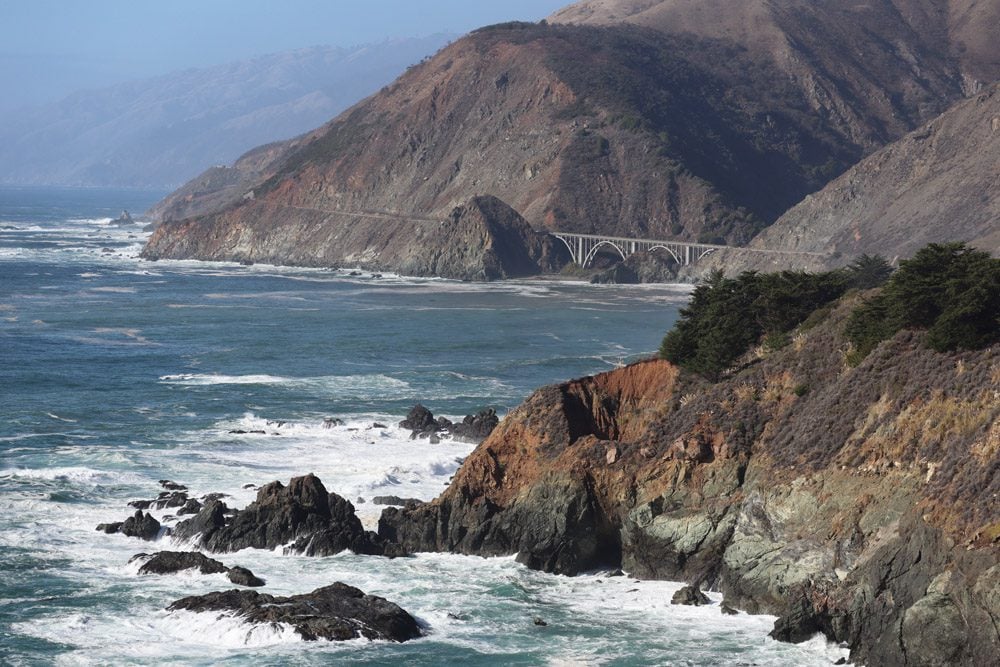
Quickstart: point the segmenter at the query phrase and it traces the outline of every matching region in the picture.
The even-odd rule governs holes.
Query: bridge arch
[[[572,246],[568,239],[557,233],[551,234],[556,238],[563,242],[569,251],[571,257],[575,263],[580,264],[580,260],[577,256],[577,249]]]
[[[615,242],[607,240],[600,240],[588,251],[581,267],[585,268],[596,255],[598,250],[603,246],[607,245],[612,247],[617,250],[623,260],[627,259],[627,253],[618,245]]]
[[[648,250],[650,253],[658,249],[662,249],[667,251],[673,258],[677,264],[684,264],[684,260],[677,254],[674,249],[667,245],[657,244],[652,246]]]

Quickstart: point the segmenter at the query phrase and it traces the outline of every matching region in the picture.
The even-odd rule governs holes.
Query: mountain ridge
[[[228,163],[256,145],[298,135],[318,126],[354,102],[376,91],[405,69],[444,45],[453,36],[441,34],[424,38],[400,40],[348,48],[316,47],[282,52],[206,68],[194,68],[99,89],[77,92],[58,102],[15,114],[10,112],[0,132],[0,181],[7,184],[130,187],[160,187],[181,185],[209,165]]]
[[[328,213],[321,223],[337,230],[360,224],[377,236],[379,229],[339,212],[383,211],[441,218],[473,195],[494,195],[515,209],[536,229],[607,233],[635,237],[662,237],[743,244],[796,203],[867,154],[931,118],[963,95],[967,84],[957,60],[936,40],[919,37],[886,0],[879,0],[879,25],[857,28],[857,15],[837,13],[821,2],[833,26],[797,46],[797,53],[814,52],[813,62],[801,59],[794,77],[771,58],[736,43],[630,25],[506,24],[477,30],[291,147],[258,173],[242,179],[224,203],[200,206],[213,192],[192,193],[179,214],[201,216],[199,230],[236,225],[263,239],[303,227],[292,209],[302,207]],[[779,4],[798,30],[813,26],[819,9],[786,0]],[[860,51],[844,61],[825,60],[845,30]],[[169,224],[147,246],[148,256],[171,257]],[[200,252],[189,242],[196,258],[227,259],[225,252]],[[342,248],[341,258],[364,255],[365,247]],[[287,206],[279,221],[262,208]],[[293,258],[269,255],[266,260],[282,263]],[[336,253],[316,250],[333,263]],[[159,209],[172,216],[170,202]],[[867,92],[885,86],[878,96]]]

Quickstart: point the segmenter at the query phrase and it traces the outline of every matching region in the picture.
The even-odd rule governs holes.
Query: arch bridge
[[[663,240],[629,238],[598,235],[557,232],[549,232],[564,243],[569,250],[574,262],[581,267],[585,268],[602,248],[607,247],[617,252],[623,260],[636,252],[662,250],[670,254],[677,264],[687,266],[718,250],[731,248],[730,246]]]

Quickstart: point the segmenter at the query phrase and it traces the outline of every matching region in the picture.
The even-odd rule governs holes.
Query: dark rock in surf
[[[406,418],[399,423],[400,427],[416,432],[422,432],[434,429],[435,431],[437,426],[433,414],[421,404],[416,404],[409,412]]]
[[[174,536],[183,540],[192,539],[199,535],[207,535],[225,526],[227,513],[230,509],[221,500],[211,499],[206,501],[201,510],[193,517],[179,523],[174,529]]]
[[[308,641],[318,640],[343,641],[364,637],[370,640],[406,641],[422,635],[415,619],[399,606],[380,597],[368,595],[356,588],[337,582],[307,594],[285,597],[278,597],[253,591],[234,590],[184,598],[176,601],[168,607],[168,611],[185,610],[196,612],[230,612],[250,623],[283,623],[291,625],[302,638]]]
[[[143,540],[150,541],[155,540],[158,536],[162,525],[153,517],[150,514],[137,510],[135,514],[124,521],[121,526],[118,532],[130,537],[136,537]]]
[[[478,444],[487,438],[493,431],[499,423],[499,419],[494,409],[488,407],[474,415],[467,415],[461,424],[454,425],[451,431],[455,439]]]
[[[671,600],[671,604],[678,605],[691,605],[696,606],[709,604],[710,600],[697,586],[689,585],[681,588],[674,594]]]
[[[312,474],[292,479],[287,487],[277,481],[259,488],[256,500],[244,509],[235,512],[227,519],[228,509],[222,503],[210,502],[194,517],[179,524],[175,534],[188,539],[200,534],[199,545],[213,552],[232,552],[246,548],[271,549],[291,543],[291,550],[309,555],[330,555],[349,549],[357,553],[381,554],[383,549],[376,535],[364,530],[350,502],[336,494],[327,492],[321,481]]]
[[[111,523],[102,523],[97,525],[96,530],[107,534],[114,534],[120,532],[122,526],[122,522],[113,522]]]
[[[495,410],[491,408],[484,409],[474,415],[467,415],[460,424],[456,424],[443,417],[435,418],[431,411],[421,404],[417,404],[411,409],[406,418],[399,423],[400,427],[411,430],[411,439],[430,439],[433,444],[440,441],[440,437],[435,438],[436,434],[444,432],[449,433],[456,439],[477,444],[489,436],[499,423]]]
[[[227,576],[232,583],[243,586],[252,587],[259,587],[264,586],[266,582],[262,579],[254,575],[249,569],[239,566],[233,566],[228,569]]]
[[[188,502],[188,494],[182,491],[175,491],[175,492],[163,495],[151,503],[150,507],[154,509],[160,509],[182,507]]]
[[[182,507],[177,512],[178,515],[196,514],[202,509],[202,505],[197,499],[188,499]]]
[[[720,604],[720,612],[724,615],[737,615],[739,612],[725,603]]]
[[[187,487],[178,483],[174,482],[170,480],[159,480],[159,485],[168,491],[186,491],[189,489]]]
[[[118,218],[110,221],[109,225],[114,226],[133,226],[137,223],[135,221],[127,210],[122,210]]]
[[[136,554],[129,562],[144,558],[149,558],[139,569],[138,573],[142,575],[158,575],[171,574],[190,569],[196,569],[203,574],[212,574],[226,572],[228,568],[222,563],[197,552],[181,552],[163,551],[151,555],[147,554]]]
[[[808,640],[818,633],[832,634],[829,619],[824,618],[804,596],[800,596],[789,604],[786,609],[775,622],[774,627],[769,636],[779,641],[798,643]]]
[[[263,586],[265,582],[253,574],[249,569],[239,566],[227,567],[221,562],[197,552],[181,552],[163,551],[151,555],[143,553],[133,556],[129,562],[141,559],[148,559],[138,570],[139,575],[159,575],[172,574],[187,570],[196,569],[202,574],[209,574],[226,573],[230,581],[234,584],[251,587]]]
[[[413,507],[424,503],[422,500],[413,498],[402,498],[398,496],[388,495],[390,496],[377,496],[372,499],[372,503],[378,505],[387,505]]]

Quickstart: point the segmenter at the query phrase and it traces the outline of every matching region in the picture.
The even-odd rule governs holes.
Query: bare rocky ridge
[[[703,275],[717,266],[732,274],[745,270],[771,271],[788,268],[822,269],[842,266],[861,253],[880,254],[890,259],[910,257],[916,250],[930,242],[965,241],[995,255],[1000,251],[1000,84],[993,84],[968,100],[962,101],[936,119],[872,155],[783,215],[778,221],[753,240],[749,247],[777,250],[820,252],[828,259],[725,251],[694,267],[686,275]]]
[[[530,567],[567,574],[598,568],[623,568],[634,576],[682,580],[722,590],[730,607],[781,615],[773,636],[797,642],[819,631],[852,647],[852,659],[864,664],[984,664],[999,652],[1000,582],[1000,405],[995,398],[1000,376],[1000,350],[939,354],[923,347],[917,334],[902,331],[853,369],[844,365],[842,328],[853,304],[848,299],[816,326],[799,332],[788,347],[748,363],[723,382],[711,385],[658,360],[538,390],[469,456],[444,494],[429,504],[383,511],[378,534],[408,551],[437,550],[486,555],[514,554]]]
[[[690,27],[699,22],[716,24],[717,15],[695,12],[676,30],[671,24],[557,25],[510,24],[477,30],[287,150],[279,148],[257,177],[223,182],[230,194],[220,198],[211,187],[185,193],[185,206],[176,206],[176,196],[161,209],[165,219],[197,214],[197,221],[166,224],[147,246],[146,256],[241,260],[251,248],[270,246],[266,260],[289,264],[355,265],[383,270],[403,270],[400,259],[419,250],[400,250],[380,263],[374,258],[387,245],[433,243],[433,238],[418,241],[413,232],[429,220],[443,220],[473,196],[492,194],[520,213],[533,228],[744,243],[784,211],[865,155],[940,113],[969,89],[970,63],[989,73],[990,65],[966,54],[961,58],[947,35],[884,0],[846,11],[836,3],[736,3],[730,23],[759,24],[766,38],[750,44],[748,36]],[[745,14],[756,6],[767,21]]]
[[[894,80],[884,66],[886,57],[900,57],[909,63],[915,74],[927,66],[927,57],[952,59],[961,74],[967,94],[976,93],[978,86],[1000,80],[1000,55],[995,44],[995,26],[1000,24],[1000,3],[988,0],[877,0],[861,3],[847,3],[839,0],[595,0],[582,0],[552,14],[550,22],[598,25],[634,24],[672,33],[690,33],[705,37],[735,41],[755,55],[773,60],[787,74],[814,88],[817,112],[826,107],[823,100],[847,102],[826,110],[851,115],[852,100],[869,94],[887,126],[898,122],[891,110],[901,96],[918,91],[911,80]],[[854,65],[868,61],[870,68],[863,76],[851,76]]]

